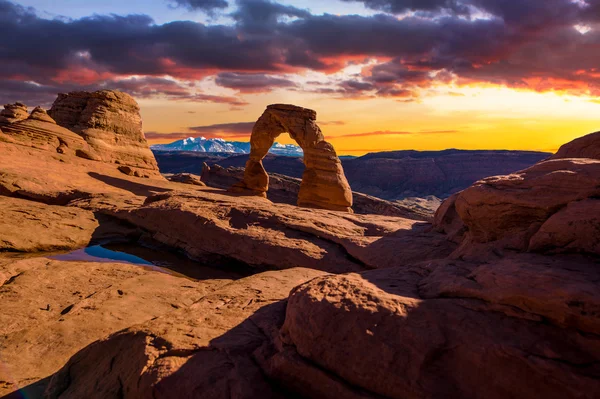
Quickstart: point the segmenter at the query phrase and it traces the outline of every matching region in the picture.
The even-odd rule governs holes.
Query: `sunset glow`
[[[489,1],[431,1],[420,7],[398,0],[336,0],[324,2],[313,0],[164,1],[149,6],[138,0],[119,5],[92,1],[55,2],[32,0],[16,3],[0,0],[0,33],[24,42],[0,48],[3,61],[0,97],[5,103],[20,100],[31,106],[51,104],[57,92],[103,88],[120,89],[133,95],[140,102],[146,135],[151,144],[164,143],[191,136],[219,137],[246,142],[252,125],[269,103],[291,103],[317,110],[322,130],[340,154],[360,155],[368,152],[401,149],[520,149],[552,151],[571,139],[600,129],[600,2],[563,0],[511,2]],[[41,26],[49,32],[47,39],[34,34]],[[293,143],[289,137],[281,137],[281,143]],[[52,34],[69,39],[53,41]]]

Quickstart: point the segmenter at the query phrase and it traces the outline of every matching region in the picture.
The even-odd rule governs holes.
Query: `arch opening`
[[[247,162],[243,180],[231,187],[230,191],[250,195],[266,197],[269,185],[269,177],[262,162],[277,138],[284,133],[288,133],[303,150],[305,167],[298,197],[298,206],[339,211],[352,212],[352,192],[344,173],[342,165],[332,145],[326,141],[322,132],[316,122],[316,111],[292,105],[282,104],[269,105],[254,126],[251,137],[251,149],[250,156]]]

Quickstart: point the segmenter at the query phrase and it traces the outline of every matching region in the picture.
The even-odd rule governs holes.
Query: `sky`
[[[27,105],[50,107],[57,93],[78,90],[118,89],[132,94],[140,104],[147,139],[153,144],[200,136],[247,142],[254,122],[271,103],[289,103],[317,110],[319,125],[339,154],[351,155],[402,149],[435,150],[450,148],[477,149],[512,149],[554,151],[563,143],[600,129],[600,0],[153,0],[0,0],[0,102],[24,101]],[[287,135],[277,140],[283,143],[294,143]]]

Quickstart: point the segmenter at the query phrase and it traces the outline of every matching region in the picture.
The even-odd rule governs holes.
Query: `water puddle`
[[[95,245],[66,253],[51,255],[47,257],[54,260],[67,261],[90,262],[121,263],[139,266],[145,269],[191,279],[196,280],[219,279],[238,279],[253,274],[251,270],[224,262],[213,266],[208,266],[173,253],[153,249],[133,244],[104,244],[102,245]]]

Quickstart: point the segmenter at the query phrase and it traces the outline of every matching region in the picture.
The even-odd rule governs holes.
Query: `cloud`
[[[179,6],[187,8],[193,11],[201,11],[206,12],[210,14],[217,10],[227,8],[229,5],[226,0],[171,0],[171,3]]]
[[[373,136],[405,136],[410,135],[433,134],[440,134],[457,133],[460,131],[454,130],[433,130],[429,131],[412,132],[408,131],[378,131],[359,133],[340,135],[332,137],[336,139],[341,138],[368,137]]]
[[[349,134],[342,135],[331,137],[336,139],[341,138],[367,137],[372,136],[399,136],[410,135],[414,133],[406,131],[372,131],[374,132],[369,132]]]
[[[296,84],[291,80],[275,76],[271,76],[263,74],[237,73],[233,72],[224,72],[217,75],[215,81],[217,85],[233,89],[243,93],[252,93],[267,92],[275,89],[276,88],[287,88],[296,87]]]
[[[361,0],[366,6],[383,12],[373,16],[313,14],[306,10],[266,0],[237,0],[232,25],[204,24],[192,21],[177,21],[158,25],[147,15],[97,15],[73,19],[47,19],[38,17],[35,10],[4,0],[0,0],[0,37],[12,38],[0,43],[0,74],[7,89],[0,96],[29,97],[38,101],[52,90],[119,85],[141,97],[159,95],[180,100],[222,102],[241,107],[245,100],[197,92],[179,83],[213,77],[218,84],[246,93],[262,92],[280,88],[299,90],[289,75],[310,70],[332,73],[360,60],[370,59],[374,62],[357,76],[314,89],[310,84],[305,90],[343,98],[388,97],[406,101],[414,98],[419,89],[452,82],[461,85],[484,83],[538,91],[563,91],[575,94],[600,95],[600,52],[592,50],[600,47],[600,0],[577,2],[570,0]],[[223,7],[224,0],[177,0],[179,5],[198,8]],[[590,30],[584,35],[577,25],[589,26]],[[168,78],[180,81],[175,83],[159,80]]]
[[[229,139],[244,139],[246,142],[249,138],[255,122],[237,122],[235,123],[230,123],[201,126],[189,127],[186,132],[163,133],[155,132],[153,131],[145,133],[146,138],[150,140],[174,141],[192,137],[220,138]]]
[[[231,123],[217,124],[201,126],[189,127],[189,130],[195,133],[198,133],[204,136],[211,137],[250,137],[253,128],[256,122],[235,122]]]
[[[147,140],[151,140],[153,141],[158,140],[162,140],[171,142],[184,139],[194,135],[189,132],[163,133],[161,133],[154,131],[144,132],[144,134]]]

